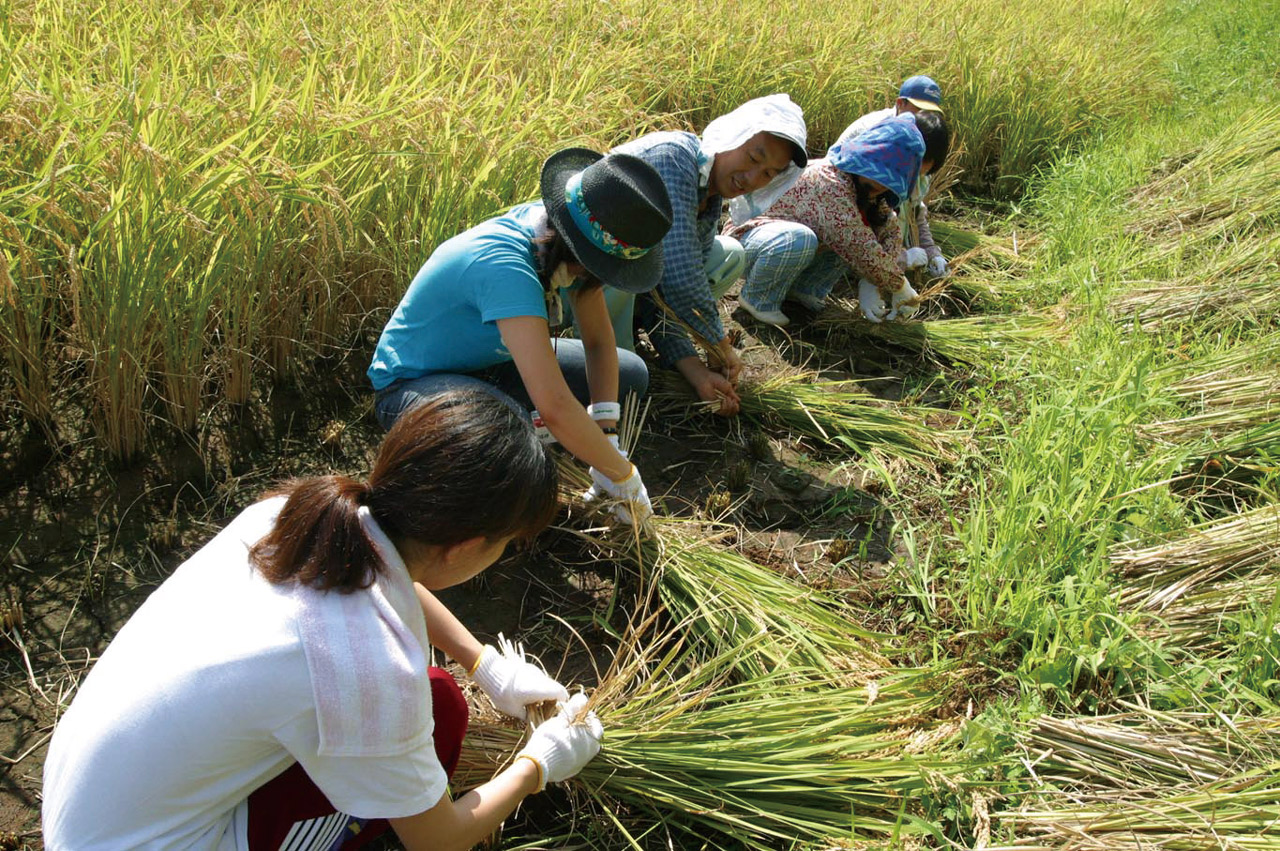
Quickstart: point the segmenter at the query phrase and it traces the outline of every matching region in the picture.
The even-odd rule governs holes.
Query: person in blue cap
[[[917,179],[926,145],[912,114],[887,119],[846,145],[837,144],[826,158],[811,160],[794,186],[763,214],[741,223],[730,222],[725,232],[741,241],[747,253],[747,269],[738,305],[761,322],[782,327],[791,321],[780,307],[788,298],[813,311],[821,310],[832,287],[848,271],[859,277],[859,301],[866,317],[873,322],[909,317],[918,309],[918,295],[903,275],[914,259],[902,249],[893,209]]]
[[[946,258],[934,241],[929,224],[927,207],[922,201],[927,194],[932,176],[944,165],[950,147],[950,132],[943,117],[940,86],[929,76],[915,75],[902,82],[895,105],[865,114],[848,126],[840,135],[835,144],[847,143],[887,118],[909,113],[925,119],[918,123],[927,146],[919,180],[908,197],[904,197],[898,211],[900,232],[905,248],[924,248],[929,275],[943,277],[948,271]]]
[[[541,172],[541,200],[519,205],[440,244],[418,272],[384,328],[367,374],[375,391],[375,414],[386,429],[407,411],[448,390],[472,388],[491,394],[544,430],[574,456],[590,465],[594,485],[587,497],[617,500],[611,509],[624,523],[641,522],[653,512],[640,474],[618,446],[619,399],[646,392],[649,372],[637,354],[617,348],[603,292],[603,283],[628,293],[648,292],[659,282],[663,267],[662,241],[672,224],[672,204],[659,173],[638,157],[570,148],[550,156]],[[565,301],[571,304],[578,328],[578,340],[555,336],[555,329],[565,325]]]

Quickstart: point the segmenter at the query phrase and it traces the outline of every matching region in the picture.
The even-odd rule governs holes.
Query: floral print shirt
[[[810,161],[795,185],[767,210],[767,214],[738,225],[730,222],[724,234],[737,238],[753,228],[771,221],[783,220],[801,223],[810,228],[819,239],[820,249],[833,250],[851,267],[857,276],[869,280],[886,293],[896,292],[905,281],[898,259],[901,251],[901,235],[896,216],[883,198],[876,202],[886,219],[884,224],[875,230],[867,224],[858,208],[852,175],[841,171],[824,159]]]

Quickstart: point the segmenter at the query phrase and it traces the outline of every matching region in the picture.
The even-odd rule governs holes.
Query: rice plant
[[[778,372],[759,381],[743,380],[737,389],[741,402],[740,415],[766,428],[781,428],[814,440],[836,450],[878,450],[917,462],[945,462],[954,458],[954,436],[947,430],[929,423],[928,417],[940,418],[942,412],[922,407],[887,403],[857,389],[848,382],[824,381],[812,372]],[[660,373],[654,377],[650,390],[651,397],[660,402],[700,405],[682,380]]]
[[[839,300],[840,313],[830,311],[819,321],[826,327],[849,335],[881,341],[956,363],[975,365],[1002,361],[1007,357],[1020,355],[1038,346],[1051,345],[1068,335],[1071,326],[1058,318],[1042,314],[1004,315],[981,315],[961,318],[906,322],[871,323],[861,319],[861,312],[853,300]]]
[[[906,837],[938,833],[910,801],[938,785],[958,782],[958,766],[942,756],[956,732],[954,725],[916,725],[915,703],[849,686],[828,672],[801,667],[764,665],[748,660],[767,639],[760,633],[708,655],[685,623],[673,621],[663,629],[653,617],[638,621],[590,701],[606,727],[604,749],[570,784],[575,799],[591,802],[633,847],[642,848],[635,838],[662,826],[680,847],[696,841],[701,847],[766,849],[797,840]],[[487,721],[470,729],[456,781],[465,786],[483,782],[517,751],[524,732],[500,721]],[[794,689],[797,678],[808,682],[809,689]],[[743,680],[742,670],[760,671]]]
[[[815,149],[830,141],[854,116],[887,100],[899,78],[927,66],[953,94],[948,109],[972,156],[960,163],[970,184],[1017,192],[1021,176],[1066,140],[1161,97],[1166,87],[1144,31],[1158,3],[1088,0],[1103,16],[1094,23],[1061,9],[1022,0],[994,15],[952,0],[922,12],[879,6],[855,22],[835,0],[821,0],[760,30],[755,16],[724,0],[661,8],[635,0],[603,6],[584,0],[516,10],[492,0],[436,3],[428,9],[417,0],[383,3],[376,13],[311,1],[222,6],[141,2],[103,8],[77,0],[32,0],[14,5],[0,34],[0,129],[6,141],[0,163],[7,194],[2,213],[23,232],[6,236],[7,278],[0,337],[15,396],[34,420],[50,419],[48,399],[64,392],[90,395],[101,442],[118,457],[137,454],[157,421],[189,430],[213,397],[245,402],[255,381],[299,379],[313,355],[345,348],[354,330],[378,323],[432,247],[465,227],[535,193],[538,164],[552,149],[577,142],[603,149],[654,128],[698,127],[752,96],[788,90],[806,109]],[[936,38],[907,47],[888,34],[928,27]],[[1070,64],[1076,76],[1010,74],[1008,70]],[[63,385],[63,374],[88,374],[89,381]],[[73,368],[53,373],[37,365],[63,362]]]

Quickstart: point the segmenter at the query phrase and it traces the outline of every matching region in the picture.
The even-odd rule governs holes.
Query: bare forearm
[[[524,798],[536,791],[538,779],[536,765],[528,759],[518,759],[497,777],[459,797],[437,814],[436,824],[419,824],[416,818],[391,820],[392,826],[408,851],[463,851],[472,847],[493,833],[505,818],[509,816]]]
[[[463,624],[430,591],[420,584],[415,583],[414,587],[422,607],[427,626],[429,640],[431,644],[462,665],[469,671],[473,669],[481,651],[481,644]]]
[[[630,474],[631,464],[617,452],[596,423],[579,403],[570,396],[570,400],[564,404],[539,409],[548,428],[562,446],[576,457],[618,481]]]
[[[618,401],[618,363],[617,346],[610,344],[584,345],[588,385],[592,402],[609,402]],[[614,425],[615,421],[604,421],[603,425]]]

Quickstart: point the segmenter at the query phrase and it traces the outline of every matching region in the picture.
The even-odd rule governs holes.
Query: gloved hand
[[[523,720],[527,718],[526,708],[528,704],[549,701],[567,701],[569,696],[565,687],[547,674],[542,669],[526,660],[522,647],[514,645],[499,633],[499,646],[485,645],[476,666],[471,675],[476,684],[488,695],[495,707],[506,714]]]
[[[948,272],[948,267],[945,257],[939,254],[931,258],[928,263],[928,272],[933,277],[944,277]]]
[[[603,727],[594,712],[582,712],[587,702],[587,694],[579,693],[562,706],[559,713],[536,728],[523,749],[517,755],[517,759],[522,757],[533,760],[539,767],[539,791],[543,790],[547,782],[561,782],[574,776],[600,751]]]
[[[610,509],[622,522],[632,525],[645,522],[653,513],[652,506],[646,489],[637,469],[633,464],[628,478],[616,483],[607,475],[593,467],[589,470],[594,484],[583,497],[589,502],[599,499],[611,498],[620,501]]]
[[[909,282],[904,281],[902,287],[891,295],[891,304],[892,308],[886,317],[887,320],[905,319],[915,314],[919,308],[919,296]]]
[[[928,262],[928,256],[925,249],[918,247],[912,247],[902,252],[899,257],[898,262],[901,269],[905,271],[925,266]]]
[[[879,323],[883,320],[888,309],[885,304],[878,288],[868,280],[862,278],[858,285],[858,300],[862,310],[867,319],[874,323]]]

